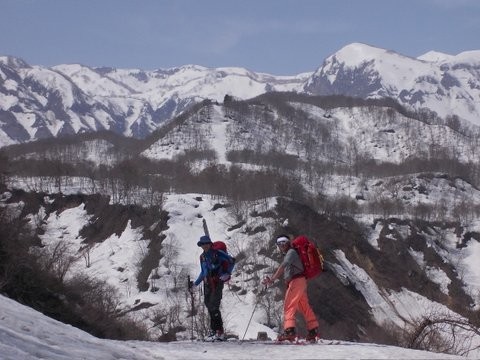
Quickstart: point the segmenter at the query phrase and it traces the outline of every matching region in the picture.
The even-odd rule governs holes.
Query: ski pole
[[[191,340],[193,340],[194,324],[194,297],[192,289],[192,282],[190,278],[190,275],[188,275],[187,279],[187,283],[188,289],[190,293],[191,301]]]
[[[260,297],[258,295],[252,312],[249,320],[245,331],[241,341],[243,342],[245,338],[246,334],[248,330],[252,319],[256,309],[260,301]],[[265,286],[262,292],[266,292],[267,288],[266,284]]]

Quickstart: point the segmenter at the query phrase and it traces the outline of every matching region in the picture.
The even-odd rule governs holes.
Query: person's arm
[[[198,286],[203,280],[207,275],[208,273],[207,263],[205,261],[201,261],[201,271],[194,283],[195,286]]]
[[[271,278],[269,277],[266,278],[263,283],[266,285],[270,285],[272,284],[283,275],[285,269],[285,265],[283,264],[282,263]]]

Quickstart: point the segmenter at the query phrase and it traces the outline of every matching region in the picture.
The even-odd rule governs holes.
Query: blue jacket
[[[203,252],[200,257],[200,261],[201,271],[198,277],[193,284],[198,285],[207,277],[219,277],[225,274],[230,275],[232,271],[234,266],[234,262],[233,258],[221,250],[210,249],[206,252]],[[224,263],[227,266],[223,266]]]

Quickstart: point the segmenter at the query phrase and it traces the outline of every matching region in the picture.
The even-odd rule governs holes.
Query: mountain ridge
[[[263,73],[257,73],[240,67],[223,67],[210,69],[199,65],[192,65],[147,71],[135,69],[93,68],[77,64],[61,64],[49,68],[27,64],[24,60],[9,56],[0,56],[0,146],[75,133],[110,130],[125,136],[143,138],[161,126],[168,120],[180,114],[193,104],[207,99],[220,102],[228,95],[243,100],[274,91],[291,91],[316,95],[332,95],[339,94],[363,98],[390,97],[413,110],[429,109],[443,118],[456,117],[465,125],[479,126],[480,102],[476,100],[480,97],[480,51],[467,51],[454,56],[450,55],[439,61],[425,61],[431,59],[426,55],[420,59],[415,59],[387,50],[359,43],[354,43],[346,46],[330,56],[314,71],[288,76],[279,76]],[[429,54],[432,59],[442,56]]]
[[[480,97],[480,51],[470,51],[446,58],[439,62],[427,61],[402,55],[395,52],[358,43],[354,43],[346,46],[327,58],[307,82],[304,87],[304,91],[311,94],[320,95],[339,94],[362,98],[389,97],[395,99],[403,105],[418,110],[427,108],[444,118],[455,116],[470,124],[479,126],[480,109],[477,102]]]

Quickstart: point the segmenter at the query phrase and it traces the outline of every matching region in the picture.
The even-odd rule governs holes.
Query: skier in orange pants
[[[281,252],[285,255],[284,260],[272,277],[268,277],[264,279],[263,284],[270,285],[277,279],[283,275],[287,286],[284,301],[284,333],[278,337],[278,341],[295,341],[296,337],[295,322],[295,315],[298,310],[304,316],[308,331],[306,339],[309,341],[316,341],[318,336],[318,322],[308,300],[307,287],[307,281],[303,274],[304,268],[299,256],[295,249],[291,248],[290,239],[285,235],[277,236],[276,243]]]

